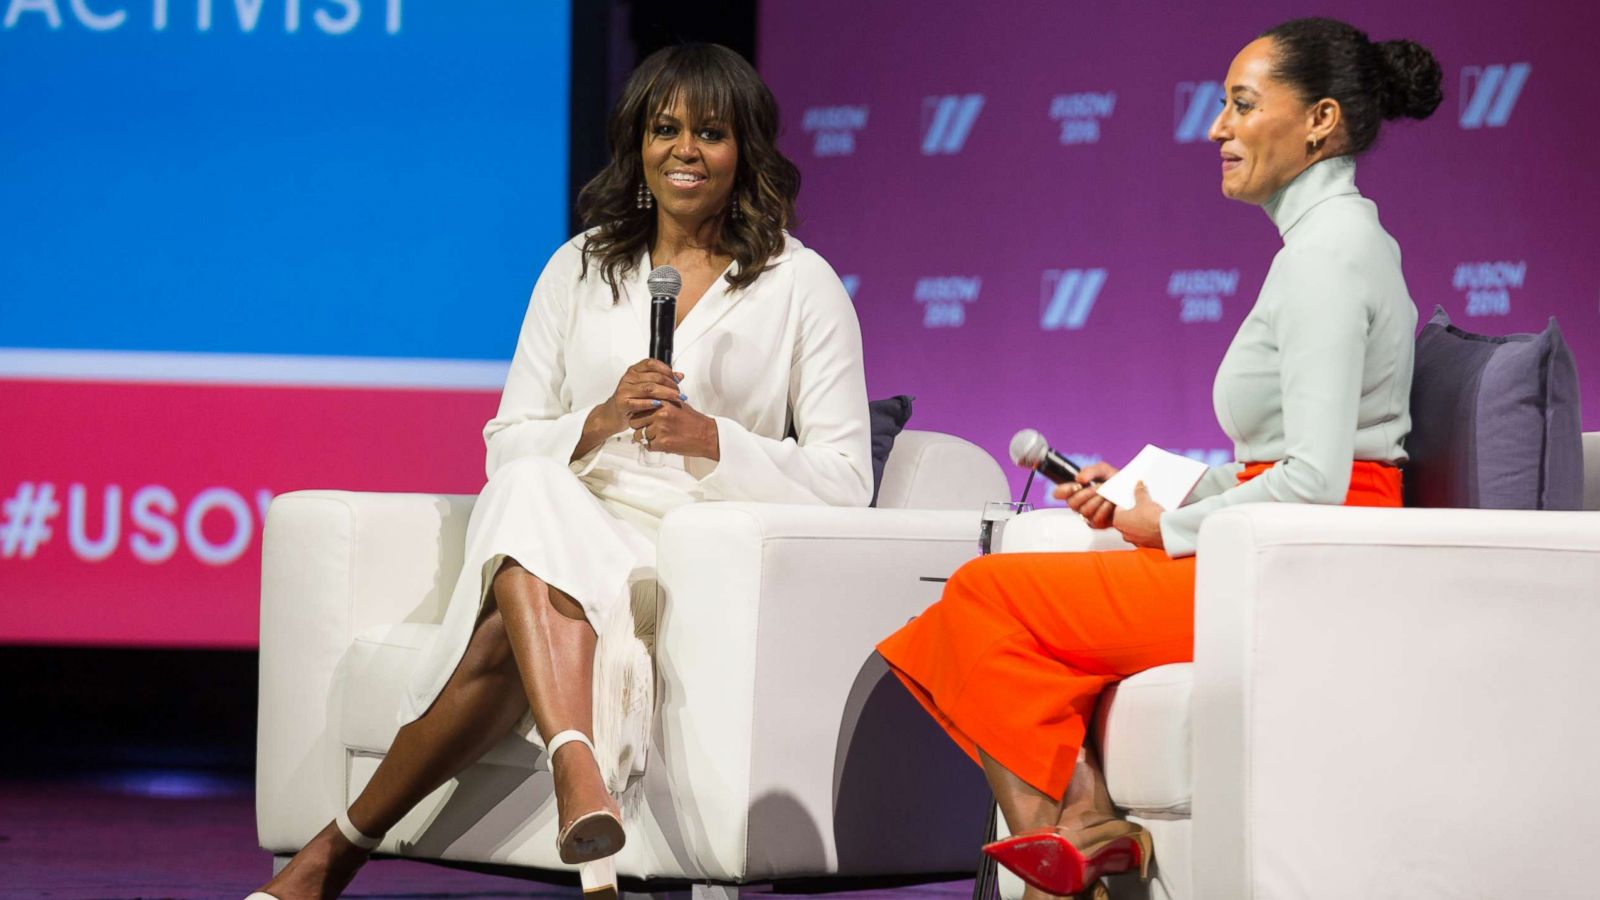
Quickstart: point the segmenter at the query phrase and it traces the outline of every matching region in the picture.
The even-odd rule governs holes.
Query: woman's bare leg
[[[981,750],[979,754],[985,774],[1012,834],[1054,825],[1066,830],[1068,839],[1081,848],[1126,830],[1126,825],[1117,817],[1092,750],[1086,745],[1076,764],[1073,776],[1059,802],[1018,777]],[[1023,900],[1045,900],[1054,896],[1027,885]]]
[[[502,610],[507,633],[537,729],[547,741],[564,730],[576,730],[593,739],[592,680],[597,635],[579,603],[510,560],[495,577],[494,590]],[[577,816],[598,809],[617,810],[598,765],[588,748],[571,742],[557,751],[551,762],[557,802],[559,827],[563,828]]]
[[[400,729],[391,747],[348,813],[357,830],[370,835],[383,835],[430,792],[483,755],[510,731],[529,706],[502,617],[492,591],[462,660],[431,707],[422,716]],[[331,822],[262,890],[284,900],[336,897],[346,887],[369,855],[346,840]]]

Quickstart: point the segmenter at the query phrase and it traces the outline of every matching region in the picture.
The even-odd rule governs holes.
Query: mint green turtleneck
[[[1193,554],[1202,520],[1217,509],[1241,503],[1271,501],[1337,504],[1344,502],[1354,460],[1406,462],[1404,441],[1410,429],[1409,403],[1417,313],[1402,276],[1398,245],[1380,224],[1376,206],[1356,189],[1354,159],[1338,156],[1313,164],[1263,204],[1283,239],[1256,302],[1233,339],[1216,374],[1212,399],[1219,424],[1234,443],[1237,461],[1278,463],[1246,484],[1236,484],[1242,462],[1211,468],[1183,507],[1162,514],[1161,528],[1166,551],[1174,558]]]

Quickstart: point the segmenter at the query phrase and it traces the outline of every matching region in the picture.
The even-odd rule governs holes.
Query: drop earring
[[[652,209],[654,205],[654,199],[645,182],[641,181],[638,186],[636,198],[636,208],[642,210]]]

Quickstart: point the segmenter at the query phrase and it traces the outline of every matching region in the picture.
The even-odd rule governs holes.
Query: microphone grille
[[[647,278],[648,289],[652,297],[659,296],[668,296],[676,298],[681,289],[682,283],[681,275],[677,269],[671,266],[664,265],[655,268],[649,274]]]
[[[1030,428],[1017,431],[1011,441],[1009,450],[1012,461],[1019,466],[1031,468],[1037,465],[1042,458],[1047,447],[1047,443],[1041,433]]]

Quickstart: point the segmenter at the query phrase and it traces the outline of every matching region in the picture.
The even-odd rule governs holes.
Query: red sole
[[[1142,859],[1142,847],[1131,837],[1115,839],[1087,860],[1070,842],[1053,830],[1019,835],[985,846],[983,851],[1032,886],[1048,893],[1062,895],[1076,894],[1103,876],[1139,870]]]

